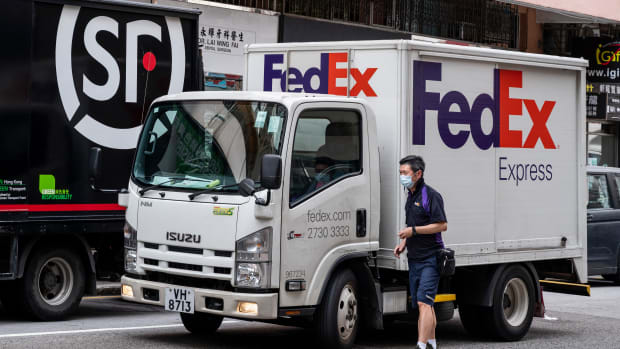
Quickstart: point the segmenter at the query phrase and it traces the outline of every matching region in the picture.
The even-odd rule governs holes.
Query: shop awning
[[[592,23],[615,24],[620,24],[620,1],[614,0],[598,0],[594,1],[574,0],[498,0],[498,1],[536,9],[536,21],[539,23]]]

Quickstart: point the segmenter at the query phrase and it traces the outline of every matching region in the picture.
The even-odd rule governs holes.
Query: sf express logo
[[[289,67],[288,70],[283,70],[284,54],[266,54],[264,57],[264,68],[263,91],[273,91],[273,81],[278,79],[280,87],[280,91],[287,91],[286,85],[288,82],[288,92],[298,92],[315,93],[347,96],[347,91],[352,96],[357,96],[361,93],[368,97],[376,97],[377,95],[373,89],[370,82],[378,68],[368,68],[363,71],[357,68],[343,68],[342,65],[346,65],[348,61],[348,53],[320,53],[320,67],[312,67],[304,71],[294,67]],[[350,75],[353,85],[349,92],[347,86],[338,85],[337,79],[347,79]],[[341,63],[341,67],[338,67],[338,63]]]
[[[512,148],[534,148],[539,139],[545,149],[555,149],[556,145],[546,125],[556,103],[555,101],[544,101],[541,106],[531,99],[514,98],[510,96],[510,88],[522,88],[523,83],[522,71],[496,69],[494,73],[493,96],[486,94],[478,95],[470,106],[466,98],[461,92],[451,91],[442,96],[438,93],[426,92],[426,81],[442,81],[442,63],[422,61],[414,61],[413,104],[413,121],[415,126],[413,130],[413,145],[425,145],[425,117],[427,109],[437,111],[439,134],[444,144],[453,149],[458,149],[466,143],[470,134],[478,148],[485,150],[491,147]],[[533,123],[532,127],[526,137],[521,130],[514,130],[510,128],[510,115],[522,115],[524,105]],[[482,129],[482,111],[487,108],[493,116],[493,124],[491,132],[486,135]],[[450,124],[469,125],[469,131],[462,130],[453,135],[449,128]],[[453,104],[458,105],[459,111],[449,111]]]
[[[153,99],[161,95],[182,92],[185,78],[185,46],[180,18],[148,16],[153,20],[130,18],[135,17],[148,18],[144,15],[135,15],[109,11],[110,16],[101,15],[101,10],[65,5],[61,12],[56,39],[55,60],[58,88],[62,104],[69,122],[86,138],[102,146],[117,149],[134,149],[141,127],[140,116]],[[128,120],[135,118],[134,125],[128,125]],[[163,35],[164,29],[169,33],[167,37]]]

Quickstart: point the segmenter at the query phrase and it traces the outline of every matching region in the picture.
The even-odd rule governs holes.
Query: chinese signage
[[[254,43],[256,42],[256,36],[254,32],[250,31],[244,31],[236,29],[212,26],[207,26],[201,25],[199,39],[199,48],[203,50],[203,56],[207,53],[215,53],[239,56],[243,56],[243,49],[244,45]]]
[[[620,121],[620,84],[591,83],[587,85],[586,114],[587,118]]]
[[[586,114],[587,118],[594,119],[605,119],[606,115],[607,101],[607,93],[593,93],[587,92]]]

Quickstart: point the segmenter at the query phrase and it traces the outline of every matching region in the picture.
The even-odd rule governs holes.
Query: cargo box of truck
[[[117,204],[117,189],[125,187],[143,119],[151,101],[164,94],[200,89],[199,59],[196,45],[198,12],[120,1],[11,0],[2,2],[0,22],[6,45],[0,57],[0,144],[0,275],[0,299],[4,307],[15,312],[24,312],[37,319],[59,319],[75,310],[83,294],[95,292],[95,277],[118,280],[122,271],[123,229],[125,208]],[[89,149],[93,146],[102,147],[103,176],[98,184],[89,182],[88,169]],[[93,186],[107,190],[93,190]]]
[[[587,280],[585,214],[586,193],[585,180],[585,137],[584,60],[471,47],[422,42],[392,41],[367,42],[315,43],[268,45],[253,45],[248,48],[246,89],[253,91],[281,91],[329,94],[364,98],[376,113],[380,159],[381,183],[380,248],[390,250],[380,264],[397,269],[407,268],[406,261],[389,257],[398,239],[396,233],[404,226],[404,206],[406,194],[398,180],[398,160],[409,154],[421,155],[428,164],[424,176],[443,196],[450,227],[444,238],[447,244],[457,252],[457,266],[569,258],[575,261],[574,266],[581,282]]]

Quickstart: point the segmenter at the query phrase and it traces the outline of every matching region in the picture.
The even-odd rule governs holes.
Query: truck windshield
[[[255,182],[259,181],[261,160],[264,154],[279,154],[282,140],[282,131],[287,115],[286,108],[279,103],[248,101],[220,100],[222,101],[179,101],[155,104],[151,109],[139,141],[133,173],[134,178],[143,185],[191,189],[212,189],[216,191],[237,191],[236,184],[245,178],[252,178]]]

